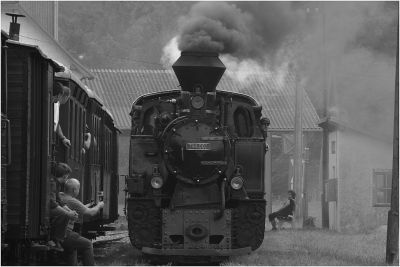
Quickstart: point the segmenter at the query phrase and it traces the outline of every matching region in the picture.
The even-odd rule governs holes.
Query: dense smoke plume
[[[326,88],[329,96],[328,109],[335,110],[332,115],[358,129],[379,136],[390,136],[392,132],[396,37],[398,2],[237,2],[233,3],[217,2],[200,2],[194,4],[187,15],[179,19],[180,30],[164,49],[163,64],[170,65],[179,57],[179,50],[202,50],[218,52],[227,68],[226,74],[236,79],[245,80],[247,76],[262,72],[262,77],[277,77],[284,82],[287,71],[295,71],[301,78],[310,97],[320,116],[324,116],[323,93]]]
[[[279,49],[290,33],[293,33],[299,26],[298,22],[302,20],[302,12],[293,10],[289,2],[272,2],[268,3],[258,2],[229,4],[224,2],[201,2],[192,6],[188,15],[181,18],[179,23],[181,26],[179,38],[179,50],[190,50],[213,51],[223,54],[229,54],[236,57],[241,58],[263,59],[266,54],[273,55],[277,49]]]
[[[166,66],[170,65],[179,57],[179,51],[188,50],[212,51],[221,54],[223,62],[227,65],[227,75],[243,80],[250,74],[245,70],[256,70],[263,73],[267,71],[272,75],[276,74],[282,76],[283,72],[287,71],[288,63],[293,53],[285,50],[285,44],[293,42],[293,38],[290,34],[295,33],[303,21],[305,11],[292,9],[291,3],[287,2],[237,2],[233,4],[222,2],[201,2],[194,4],[187,15],[179,18],[179,34],[172,39],[164,48],[162,62]]]
[[[257,38],[251,29],[252,17],[248,14],[243,12],[234,5],[230,5],[223,2],[216,2],[211,5],[205,2],[201,2],[193,6],[188,15],[180,19],[181,31],[179,39],[179,50],[206,51],[211,51],[223,54],[247,54],[251,51],[251,47],[246,48],[246,44],[254,42]]]

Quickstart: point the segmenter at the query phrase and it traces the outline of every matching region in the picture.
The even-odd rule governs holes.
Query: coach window
[[[79,147],[80,139],[79,132],[80,134],[80,107],[77,102],[76,107],[76,124],[75,141],[75,157],[77,162],[79,161],[79,157],[80,151]]]
[[[104,128],[105,132],[104,131],[105,140],[104,159],[105,160],[104,165],[106,171],[109,171],[110,152],[110,132],[108,128]]]
[[[78,161],[81,162],[82,162],[82,149],[83,145],[82,144],[83,138],[82,127],[84,122],[83,119],[83,114],[81,105],[79,105],[79,122],[78,127],[79,125],[79,130],[77,139],[78,145]]]
[[[382,206],[390,206],[391,200],[391,196],[392,174],[392,170],[386,169],[381,169],[377,170],[373,170],[373,205],[377,207]]]
[[[111,135],[109,130],[108,129],[108,134],[107,147],[108,145],[107,150],[107,169],[110,170],[110,164],[111,160],[110,157],[111,145],[110,143],[111,139]]]
[[[97,135],[95,121],[95,115],[92,115],[91,119],[92,121],[92,134],[97,140]],[[93,163],[95,163],[96,147],[98,146],[93,145],[91,151],[92,164]]]
[[[73,100],[71,98],[70,103],[70,115],[69,113],[70,119],[70,126],[69,124],[70,132],[70,139],[71,143],[70,154],[70,158],[73,159],[74,159],[74,148],[75,148],[74,144],[75,122],[75,104]]]
[[[77,103],[74,103],[75,119],[74,121],[75,127],[73,139],[74,155],[74,159],[77,160],[78,151],[77,150],[78,144],[77,146],[78,140],[77,136],[79,129],[79,111]]]
[[[107,151],[106,149],[107,160],[106,164],[108,172],[110,169],[110,153],[111,147],[110,143],[111,139],[110,132],[107,128]]]
[[[99,162],[100,156],[100,148],[101,142],[98,142],[97,146],[96,147],[96,164],[99,164],[100,160]],[[96,132],[98,137],[98,141],[101,141],[99,128],[100,124],[99,118],[97,116],[96,119]]]
[[[81,141],[81,151],[84,146],[84,136],[86,129],[86,112],[83,106],[82,109],[82,118],[81,116],[82,120],[81,127],[82,127],[80,139]],[[81,163],[85,162],[84,161],[84,157],[85,158],[84,154],[81,154]]]
[[[99,129],[100,119],[97,115],[93,114],[92,119],[92,124],[93,132],[92,137],[93,135],[95,139],[96,138],[97,141],[95,146],[93,146],[92,155],[94,165],[99,163],[99,154],[100,138],[100,134]]]

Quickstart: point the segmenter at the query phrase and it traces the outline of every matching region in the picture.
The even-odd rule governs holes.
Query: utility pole
[[[301,85],[299,76],[297,72],[297,65],[294,72],[295,78],[295,137],[294,160],[294,190],[296,193],[296,203],[295,218],[298,223],[297,227],[302,227],[303,221],[303,183],[303,142],[302,119],[303,90]]]
[[[322,156],[322,194],[321,198],[322,216],[322,228],[329,228],[329,209],[328,202],[326,202],[326,196],[327,194],[325,185],[329,177],[329,134],[328,127],[324,127],[323,130]],[[325,34],[326,25],[325,2],[322,2],[321,5],[322,29],[322,53],[323,83],[323,118],[328,120],[328,113],[329,97],[327,77],[328,70],[327,69],[327,65],[326,32]]]
[[[309,198],[308,189],[308,179],[307,174],[308,176],[307,167],[310,160],[310,148],[308,147],[304,147],[303,162],[303,207],[302,205],[303,213],[303,228],[306,224],[306,221],[308,217],[308,196]]]
[[[399,233],[399,192],[398,188],[399,184],[399,39],[399,23],[398,21],[397,34],[397,47],[396,62],[395,95],[394,122],[393,150],[393,160],[392,179],[391,202],[391,208],[388,213],[387,239],[386,256],[386,264],[393,264],[395,258],[398,253]]]

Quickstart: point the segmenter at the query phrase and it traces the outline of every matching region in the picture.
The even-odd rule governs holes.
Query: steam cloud
[[[397,38],[396,33],[398,2],[237,2],[233,3],[217,2],[200,2],[193,5],[189,13],[178,21],[181,26],[177,34],[164,49],[163,63],[167,66],[172,64],[179,56],[179,50],[190,50],[213,51],[220,53],[222,60],[227,67],[227,74],[236,79],[245,80],[247,76],[262,72],[264,77],[278,77],[283,82],[290,65],[294,65],[296,73],[306,80],[306,89],[320,116],[323,114],[323,91],[327,87],[330,100],[329,106],[331,110],[336,110],[335,116],[359,129],[378,135],[390,136],[393,128],[393,105],[396,43]]]

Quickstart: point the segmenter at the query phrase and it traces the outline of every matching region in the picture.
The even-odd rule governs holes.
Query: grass
[[[343,234],[327,230],[296,230],[266,231],[264,241],[260,248],[249,255],[232,257],[221,265],[235,266],[240,265],[250,266],[271,265],[296,266],[330,266],[334,265],[357,266],[374,266],[385,265],[386,241],[386,228],[378,228],[377,230],[368,234]],[[120,266],[150,265],[147,259],[143,259],[140,252],[134,249],[130,243],[128,237],[124,239],[95,247],[95,257],[97,265]],[[117,230],[126,230],[126,219],[123,217],[115,223]],[[395,266],[399,265],[398,258],[396,259]]]
[[[128,239],[123,241],[113,242],[108,243],[101,246],[95,246],[95,257],[96,265],[107,266],[127,266],[148,265],[148,263],[144,261],[141,257],[141,253],[133,248]]]
[[[370,266],[385,265],[386,231],[378,231],[368,234],[340,234],[335,232],[324,230],[285,230],[274,232],[266,232],[265,239],[261,247],[250,255],[233,257],[223,265],[275,265],[298,266],[338,265],[357,266],[361,265],[366,266]]]

